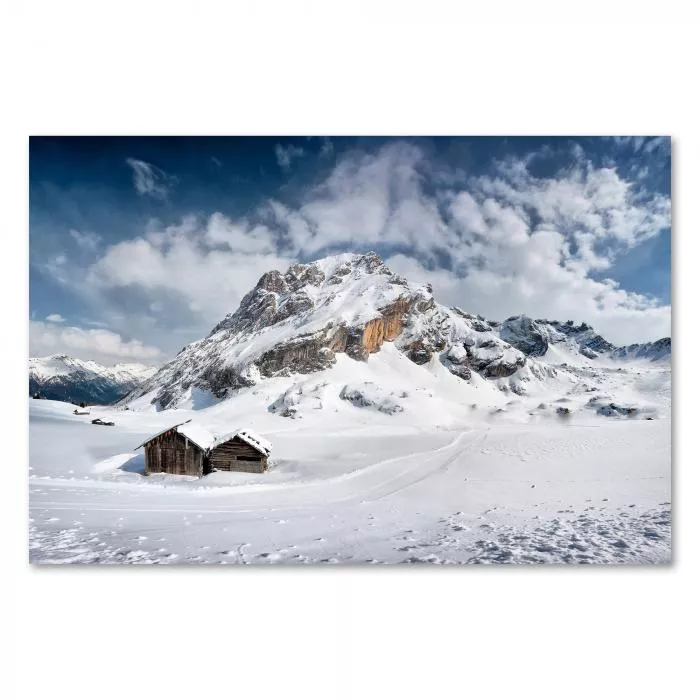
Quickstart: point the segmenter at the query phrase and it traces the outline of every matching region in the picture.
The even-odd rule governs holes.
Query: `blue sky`
[[[30,354],[62,352],[97,361],[161,363],[189,342],[204,335],[237,304],[264,271],[338,252],[377,250],[396,271],[418,281],[431,281],[437,300],[497,319],[522,312],[537,317],[586,320],[618,344],[649,340],[670,334],[670,140],[665,137],[474,137],[414,138],[324,137],[33,137],[30,141]]]

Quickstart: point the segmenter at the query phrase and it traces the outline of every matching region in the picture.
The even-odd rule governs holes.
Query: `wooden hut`
[[[242,430],[235,433],[215,439],[214,443],[208,454],[208,471],[218,470],[223,471],[235,471],[261,473],[268,470],[268,458],[272,446],[262,438],[247,430]]]
[[[148,439],[137,448],[144,447],[145,453],[145,474],[166,473],[182,475],[202,476],[213,471],[236,471],[260,473],[267,471],[269,455],[271,451],[270,443],[248,430],[242,430],[217,437],[201,426],[188,421],[168,428]]]

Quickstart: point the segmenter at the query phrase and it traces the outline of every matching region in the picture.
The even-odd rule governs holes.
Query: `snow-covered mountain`
[[[439,304],[433,297],[430,285],[413,284],[393,273],[375,253],[334,255],[309,264],[294,264],[283,274],[275,270],[265,273],[254,288],[244,297],[238,309],[224,318],[208,336],[185,347],[176,357],[130,393],[123,403],[153,404],[157,409],[204,404],[233,395],[239,390],[280,378],[293,379],[335,369],[340,385],[349,373],[355,376],[343,356],[361,364],[377,354],[373,372],[382,357],[389,361],[389,355],[380,351],[390,342],[394,370],[396,350],[414,366],[449,375],[450,392],[459,391],[465,384],[518,395],[526,395],[533,383],[567,381],[571,361],[589,364],[633,356],[660,362],[670,359],[670,339],[618,349],[585,323],[578,325],[514,315],[501,323]],[[395,402],[384,394],[378,397],[376,383],[363,381],[361,388],[351,383],[344,385],[339,397],[355,405],[372,404],[391,414]],[[294,416],[302,389],[294,380],[285,382],[289,385],[268,408],[271,412]],[[398,373],[413,374],[406,364]]]
[[[614,349],[611,354],[614,357],[620,359],[647,359],[654,362],[663,361],[670,361],[671,357],[671,337],[666,337],[653,342],[638,344],[634,344]]]
[[[32,396],[38,393],[48,399],[79,402],[83,401],[90,404],[109,404],[121,398],[155,373],[156,368],[134,363],[121,363],[108,368],[93,361],[85,361],[65,355],[57,355],[29,359],[29,392]]]

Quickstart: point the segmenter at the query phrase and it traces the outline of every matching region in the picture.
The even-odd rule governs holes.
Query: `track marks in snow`
[[[634,515],[585,512],[573,518],[556,518],[546,521],[537,519],[535,527],[502,526],[486,523],[479,526],[484,534],[475,540],[467,541],[455,534],[454,518],[441,520],[444,532],[433,541],[425,542],[417,546],[438,551],[429,555],[441,557],[441,563],[515,563],[620,564],[671,563],[671,510],[661,508]],[[415,560],[409,557],[406,562]]]
[[[178,562],[179,555],[171,552],[164,548],[151,552],[138,548],[132,548],[107,543],[107,533],[90,532],[78,527],[50,530],[41,530],[31,525],[29,532],[29,563],[36,564],[155,564]]]
[[[361,539],[352,545],[342,536],[316,537],[311,541],[266,547],[245,542],[219,549],[193,542],[188,550],[178,555],[169,549],[165,538],[146,540],[142,537],[119,540],[118,531],[100,532],[78,527],[43,530],[30,525],[30,563],[51,564],[80,563],[181,564],[199,563],[218,564],[339,564],[353,563],[505,564],[624,564],[671,563],[671,512],[665,503],[656,508],[643,512],[625,507],[614,512],[588,509],[570,516],[545,519],[534,516],[530,522],[518,525],[506,525],[459,511],[438,519],[435,526],[404,528],[387,537],[393,554],[387,553],[381,557],[369,557]]]

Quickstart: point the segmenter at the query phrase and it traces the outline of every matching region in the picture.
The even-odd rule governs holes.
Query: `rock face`
[[[330,338],[326,340],[326,346],[333,352],[345,352],[354,359],[361,360],[366,360],[371,353],[377,352],[385,341],[393,341],[400,335],[403,329],[405,315],[411,310],[413,302],[411,298],[405,297],[399,297],[396,301],[386,307],[379,310],[379,316],[356,328],[349,328],[345,325],[341,325],[335,328]]]
[[[628,418],[637,417],[640,412],[638,407],[625,405],[609,401],[609,397],[603,397],[597,396],[590,399],[587,404],[588,407],[595,410],[600,415],[611,417],[626,417]]]
[[[600,353],[607,353],[614,350],[615,346],[600,335],[589,324],[581,323],[578,327],[570,320],[563,323],[556,321],[549,321],[537,320],[541,324],[547,324],[563,336],[576,344],[584,355],[593,358],[597,357]]]
[[[500,337],[515,347],[526,355],[540,357],[545,355],[549,346],[550,333],[546,326],[525,316],[515,316],[507,319],[500,328]]]
[[[277,346],[262,354],[256,363],[261,375],[269,377],[283,374],[287,376],[293,373],[309,373],[329,368],[335,363],[335,355],[328,345],[326,334],[321,332],[300,336]]]
[[[340,398],[349,402],[359,408],[370,408],[391,415],[401,412],[404,410],[392,394],[386,395],[382,392],[381,388],[371,382],[365,382],[360,385],[346,385],[341,391]]]
[[[481,337],[472,345],[465,346],[466,353],[469,365],[488,378],[501,378],[508,377],[513,374],[519,369],[525,366],[525,357],[520,351],[505,343],[501,342],[497,338],[487,337]]]
[[[253,290],[244,296],[237,310],[227,316],[204,338],[189,345],[126,399],[127,403],[147,393],[159,409],[176,406],[196,390],[209,392],[219,399],[268,377],[306,375],[332,368],[341,352],[357,362],[366,362],[387,343],[391,343],[416,365],[427,366],[435,360],[464,382],[474,381],[474,374],[498,383],[503,390],[521,393],[527,391],[523,382],[556,374],[556,369],[538,361],[552,343],[568,343],[582,354],[608,352],[615,348],[585,324],[550,322],[522,316],[512,317],[501,324],[467,313],[458,307],[446,308],[435,301],[430,286],[413,284],[394,274],[374,252],[362,255],[344,254],[293,265],[284,273],[275,270],[264,273]],[[282,415],[293,415],[298,401],[313,399],[291,395],[269,409]],[[347,394],[347,401],[360,400],[356,394]]]

